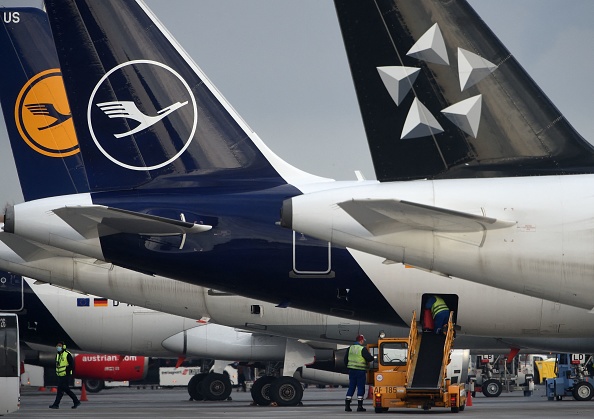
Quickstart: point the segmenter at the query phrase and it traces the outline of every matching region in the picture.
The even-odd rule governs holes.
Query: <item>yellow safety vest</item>
[[[350,345],[348,356],[348,361],[347,368],[350,369],[361,370],[365,370],[367,365],[365,358],[361,354],[364,347],[358,344]]]
[[[69,364],[68,362],[67,355],[70,354],[67,350],[63,350],[62,352],[56,354],[56,372],[57,376],[66,376],[66,370]]]
[[[432,305],[431,310],[431,311],[433,318],[440,312],[447,310],[449,310],[445,302],[442,298],[435,296],[436,300],[434,304]]]

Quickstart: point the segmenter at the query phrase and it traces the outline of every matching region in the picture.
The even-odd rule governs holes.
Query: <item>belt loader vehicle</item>
[[[368,383],[374,386],[373,397],[373,403],[376,413],[384,412],[391,408],[404,407],[420,407],[427,410],[433,407],[449,407],[453,413],[463,411],[466,405],[466,392],[464,383],[453,382],[446,375],[447,366],[449,362],[454,338],[454,327],[452,319],[453,311],[450,315],[446,334],[435,334],[431,332],[418,333],[416,314],[414,313],[408,338],[380,338],[377,344],[367,345],[370,353],[377,356],[377,361],[373,362],[372,368],[368,373]]]

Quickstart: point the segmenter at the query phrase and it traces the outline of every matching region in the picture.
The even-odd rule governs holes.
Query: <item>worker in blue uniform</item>
[[[373,361],[373,357],[364,345],[365,341],[365,337],[361,334],[356,337],[355,343],[349,347],[349,349],[345,355],[344,361],[349,372],[349,387],[346,395],[345,404],[345,411],[349,412],[352,411],[350,406],[355,389],[357,386],[357,394],[358,406],[357,411],[367,411],[363,406],[363,400],[365,393],[366,373],[367,363]]]

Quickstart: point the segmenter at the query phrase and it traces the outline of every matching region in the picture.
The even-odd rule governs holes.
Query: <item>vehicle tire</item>
[[[193,376],[189,381],[187,387],[188,392],[191,398],[196,401],[205,400],[201,392],[200,384],[207,374],[205,373],[201,373]]]
[[[460,407],[454,406],[452,407],[451,408],[451,412],[454,413],[459,413],[460,409]]]
[[[230,395],[232,391],[232,386],[230,381],[228,375],[217,373],[208,373],[200,383],[200,390],[202,395],[206,400],[217,401],[226,400]]]
[[[104,381],[102,380],[85,380],[85,384],[86,391],[90,392],[91,393],[97,393],[104,389]]]
[[[492,379],[490,379],[483,382],[482,387],[482,391],[486,398],[487,397],[497,397],[501,394],[502,390],[502,385],[498,380]]]
[[[375,407],[375,413],[377,414],[385,412],[383,411],[385,410],[381,407]]]
[[[256,380],[253,385],[251,391],[251,395],[253,400],[257,405],[264,406],[270,405],[271,401],[270,396],[270,387],[272,383],[276,380],[276,377],[270,376],[264,376]]]
[[[466,402],[465,400],[464,404],[461,405],[459,409],[460,412],[464,411],[466,406]]]
[[[269,393],[270,399],[280,406],[296,406],[301,402],[303,395],[303,389],[300,382],[293,377],[283,376],[275,380],[270,386]]]
[[[587,401],[591,400],[594,395],[594,388],[589,382],[581,381],[574,385],[572,392],[574,399],[580,401]]]

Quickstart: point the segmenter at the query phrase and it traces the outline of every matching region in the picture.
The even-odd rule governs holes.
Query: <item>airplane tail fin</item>
[[[428,178],[488,177],[594,173],[594,147],[578,134],[477,14],[464,0],[450,1],[418,0],[334,0],[377,177],[381,181]]]
[[[45,3],[58,53],[91,191],[141,187],[153,189],[178,185],[204,185],[221,180],[246,183],[247,179],[281,184],[292,180],[312,181],[316,178],[290,166],[269,150],[226,101],[161,23],[141,1],[47,0]]]
[[[88,186],[71,115],[47,16],[42,10],[34,8],[2,8],[2,27],[0,31],[0,48],[2,55],[0,62],[0,100],[24,198],[28,200],[88,191]]]

